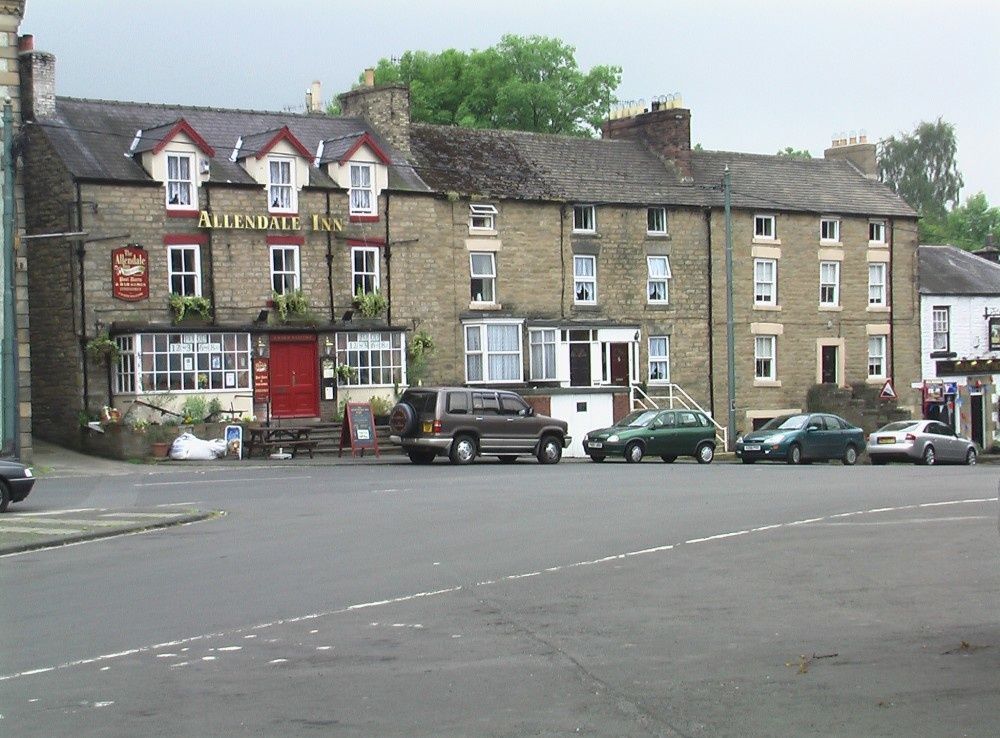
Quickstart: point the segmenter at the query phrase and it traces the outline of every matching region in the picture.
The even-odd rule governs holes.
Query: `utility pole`
[[[733,277],[732,233],[731,198],[731,174],[727,163],[724,170],[723,179],[725,231],[726,298],[727,340],[727,404],[728,408],[727,421],[727,451],[734,449],[736,432],[735,423],[736,399],[735,382],[734,308]]]

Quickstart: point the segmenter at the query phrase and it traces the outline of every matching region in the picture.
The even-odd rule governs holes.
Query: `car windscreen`
[[[631,427],[642,427],[648,424],[655,418],[659,411],[653,410],[639,410],[628,414],[614,425],[622,427],[624,426]]]
[[[765,425],[761,427],[761,430],[797,430],[803,428],[809,416],[801,414],[791,415],[780,416],[769,421]]]

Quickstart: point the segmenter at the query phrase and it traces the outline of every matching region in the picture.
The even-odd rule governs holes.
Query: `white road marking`
[[[25,527],[9,526],[0,522],[0,531],[5,532],[9,532],[44,535],[64,535],[82,533],[82,529],[58,528]]]
[[[210,640],[216,638],[230,638],[242,634],[247,630],[259,631],[287,624],[293,624],[341,614],[435,597],[465,590],[465,586],[461,585],[351,605],[341,608],[281,619],[226,631],[203,634],[150,646],[143,646],[118,652],[10,674],[0,674],[0,682],[147,653],[172,646]],[[627,557],[648,553],[672,550],[682,545],[724,540],[757,532],[775,530],[810,523],[822,522],[846,515],[842,513],[827,516],[724,533],[689,540],[682,544],[668,545],[547,568],[544,572],[555,573],[580,567],[621,560]],[[911,510],[923,507],[986,503],[999,501],[996,497],[881,508],[851,514],[870,514]],[[508,581],[541,575],[542,570],[525,574],[509,575],[498,580],[484,580],[473,586],[481,587],[495,584],[499,581]],[[268,662],[272,664],[286,663],[288,659],[276,659]],[[171,668],[187,665],[190,662],[172,663]],[[968,519],[985,519],[993,516],[972,516]],[[246,634],[243,638],[253,638],[254,634]],[[208,661],[216,657],[202,657]],[[268,639],[269,643],[279,639]]]
[[[992,516],[950,516],[952,517],[932,518],[910,518],[903,520],[877,521],[871,522],[829,522],[823,523],[824,526],[835,527],[877,527],[889,525],[905,525],[929,523],[950,522],[955,522],[973,520],[993,520]]]
[[[81,508],[79,509],[66,509],[40,512],[30,513],[18,513],[14,516],[21,517],[27,517],[50,516],[66,514],[71,514],[85,512],[93,512],[107,509],[105,508]]]

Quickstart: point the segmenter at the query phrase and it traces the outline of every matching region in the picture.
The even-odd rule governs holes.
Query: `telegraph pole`
[[[723,181],[725,232],[726,297],[727,344],[727,450],[734,449],[736,432],[735,423],[736,400],[735,381],[734,310],[733,277],[732,233],[731,198],[731,174],[727,163],[724,170]]]

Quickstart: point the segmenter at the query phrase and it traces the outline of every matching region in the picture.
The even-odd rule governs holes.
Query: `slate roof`
[[[830,214],[916,217],[916,212],[884,184],[864,177],[855,166],[846,160],[818,158],[806,159],[784,156],[712,151],[692,151],[692,166],[695,182],[707,186],[720,185],[726,164],[730,167],[732,187],[732,206],[737,208],[796,211]],[[709,204],[720,206],[724,203],[722,189],[712,189]]]
[[[919,245],[918,250],[919,267],[918,278],[918,293],[930,295],[1000,295],[1000,265],[969,252],[950,245]]]
[[[38,122],[71,174],[78,179],[135,182],[151,182],[139,161],[128,153],[136,132],[162,128],[182,118],[216,151],[210,162],[210,176],[213,181],[257,185],[240,165],[228,159],[240,138],[280,129],[286,125],[297,139],[311,152],[315,152],[321,140],[368,132],[391,160],[390,185],[397,189],[427,191],[427,187],[414,172],[402,154],[394,149],[362,120],[281,112],[254,111],[57,97],[54,115]],[[311,183],[335,186],[326,175],[311,168]]]

